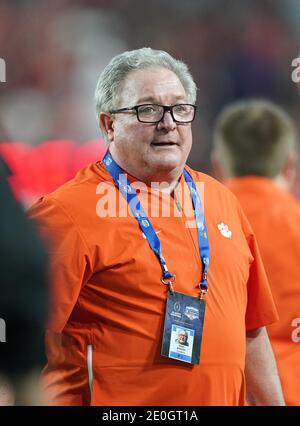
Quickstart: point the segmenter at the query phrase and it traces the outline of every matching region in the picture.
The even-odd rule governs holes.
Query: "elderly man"
[[[52,309],[47,332],[48,363],[44,371],[44,387],[50,403],[69,405],[245,405],[247,388],[249,401],[255,404],[280,405],[284,403],[273,357],[264,326],[278,319],[252,231],[235,199],[227,189],[213,179],[186,166],[186,161],[192,145],[191,123],[195,115],[196,86],[185,64],[173,58],[165,52],[144,48],[124,53],[112,59],[100,76],[96,91],[97,114],[109,147],[104,159],[81,170],[74,179],[37,203],[30,212],[40,223],[43,233],[50,239],[53,256],[53,276]],[[182,351],[171,345],[178,326],[189,330],[189,350]]]
[[[296,174],[296,136],[294,126],[287,114],[278,106],[268,101],[258,100],[250,100],[235,103],[226,107],[219,116],[215,127],[214,150],[214,162],[216,167],[226,180],[228,186],[238,198],[255,232],[274,298],[281,319],[267,328],[276,358],[286,403],[290,405],[300,405],[300,354],[299,350],[300,332],[300,271],[299,267],[300,251],[299,245],[300,233],[300,204],[289,192]]]

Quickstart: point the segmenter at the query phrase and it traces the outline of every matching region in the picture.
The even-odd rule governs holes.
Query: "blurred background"
[[[6,60],[6,83],[0,83],[0,151],[12,170],[11,183],[17,196],[27,207],[39,197],[72,177],[80,167],[101,157],[105,149],[96,121],[93,96],[98,76],[111,58],[122,51],[147,46],[165,50],[188,64],[198,86],[198,113],[194,125],[194,145],[188,164],[210,174],[210,155],[213,121],[222,107],[233,100],[252,97],[267,98],[280,104],[290,113],[298,126],[300,114],[299,94],[296,85],[291,78],[293,58],[299,57],[300,39],[300,0],[294,0],[118,0],[0,0],[0,56]],[[300,196],[300,178],[293,192]]]

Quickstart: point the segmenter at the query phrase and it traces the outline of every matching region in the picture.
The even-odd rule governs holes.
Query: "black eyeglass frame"
[[[197,106],[192,104],[185,103],[183,104],[177,104],[169,106],[166,106],[158,104],[142,104],[131,107],[131,108],[127,107],[115,110],[110,110],[109,113],[111,114],[124,113],[132,111],[135,111],[137,118],[138,121],[142,123],[154,124],[158,124],[161,120],[162,121],[166,112],[170,112],[172,118],[175,123],[184,124],[190,123],[194,121],[195,116],[197,108]],[[139,114],[138,108],[144,106],[156,106],[161,107],[163,108],[163,112],[162,116],[160,120],[152,121],[144,121],[140,119]],[[182,105],[185,105],[192,106],[194,109],[193,119],[186,121],[179,121],[174,118],[173,109],[173,108],[177,106],[181,106]]]

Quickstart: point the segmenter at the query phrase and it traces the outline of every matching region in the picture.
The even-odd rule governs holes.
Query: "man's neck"
[[[132,171],[128,165],[122,163],[117,157],[114,152],[111,152],[112,157],[123,170],[128,174],[133,177],[137,180],[144,183],[153,188],[165,193],[172,193],[176,187],[179,181],[181,175],[184,169],[178,167],[169,171],[161,171],[154,173],[147,172],[147,169],[137,174],[133,169]]]
[[[144,173],[137,175],[136,173],[125,170],[128,174],[132,176],[139,181],[144,183],[153,189],[166,193],[172,193],[178,184],[182,172],[181,168],[177,170],[172,170],[172,172],[162,172],[151,174]]]
[[[166,179],[160,180],[162,181],[152,180],[151,182],[147,183],[149,182],[145,182],[154,189],[156,189],[164,193],[166,193],[171,194],[175,189],[179,182],[179,181],[181,174],[182,173],[180,173],[177,178],[171,181]]]
[[[272,180],[276,185],[282,189],[287,190],[285,191],[290,191],[292,186],[291,183],[280,174],[279,175],[272,179]]]

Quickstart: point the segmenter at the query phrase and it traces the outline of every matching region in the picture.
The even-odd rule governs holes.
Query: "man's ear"
[[[99,117],[99,121],[100,127],[105,134],[106,132],[108,140],[111,142],[114,140],[114,125],[113,120],[110,114],[103,112],[101,112]]]
[[[282,177],[283,177],[286,182],[288,188],[290,188],[293,186],[296,176],[297,167],[298,155],[295,151],[293,151],[289,153],[287,160],[281,172]]]

